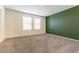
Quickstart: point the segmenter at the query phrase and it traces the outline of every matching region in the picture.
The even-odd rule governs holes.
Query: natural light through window
[[[23,16],[23,30],[31,30],[32,28],[32,18],[31,17]]]
[[[41,21],[42,20],[38,17],[35,17],[34,20],[34,29],[40,29]]]

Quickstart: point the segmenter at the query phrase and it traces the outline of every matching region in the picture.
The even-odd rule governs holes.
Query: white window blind
[[[32,28],[32,18],[31,17],[23,16],[23,30],[31,30]]]
[[[41,25],[41,19],[39,17],[35,17],[34,20],[34,29],[40,29]]]

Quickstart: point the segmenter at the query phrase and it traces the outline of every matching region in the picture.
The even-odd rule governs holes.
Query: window
[[[23,30],[31,30],[32,28],[32,18],[30,17],[23,16]]]
[[[34,29],[40,29],[41,21],[41,19],[36,17],[34,19]]]
[[[34,30],[40,30],[41,28],[41,18],[39,17],[34,17],[34,19],[31,17],[27,16],[23,16],[23,30],[32,30],[34,27]],[[32,22],[32,20],[33,20],[33,21]],[[32,25],[32,23],[33,23],[33,24]],[[32,28],[32,26],[33,26],[33,27]]]

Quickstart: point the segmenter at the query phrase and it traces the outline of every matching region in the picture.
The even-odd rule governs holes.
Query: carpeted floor
[[[35,35],[20,37],[7,39],[5,40],[1,43],[0,44],[0,52],[2,52],[7,53],[5,52],[12,53],[74,53],[79,52],[79,42],[72,40],[67,39],[69,38],[65,38],[60,36],[49,34],[38,34],[40,35]]]

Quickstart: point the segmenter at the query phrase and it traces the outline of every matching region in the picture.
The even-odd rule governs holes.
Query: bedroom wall
[[[1,8],[0,10],[0,40],[1,38]]]
[[[31,35],[38,34],[45,33],[45,17],[41,17],[40,15],[41,19],[41,30],[27,30],[23,31],[22,26],[23,15],[24,16],[29,16],[33,17],[37,15],[33,15],[24,13],[21,12],[8,9],[6,9],[7,21],[7,30],[6,34],[7,36],[5,37],[9,38],[23,36]],[[39,17],[39,16],[38,15],[38,17]]]
[[[5,21],[6,23],[5,19],[6,20],[5,7],[4,6],[0,6],[0,42],[2,42],[5,38],[6,37],[5,30],[6,30],[5,27]]]
[[[77,39],[79,40],[79,6],[75,6],[77,7],[74,7],[70,9],[60,12],[50,16],[46,17],[46,32],[49,33],[58,35],[70,38]]]

